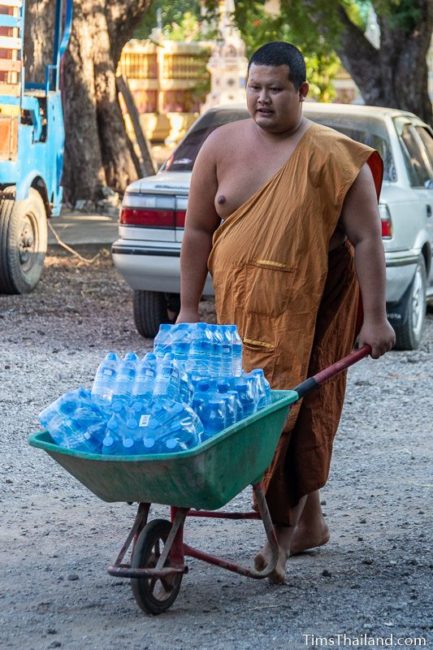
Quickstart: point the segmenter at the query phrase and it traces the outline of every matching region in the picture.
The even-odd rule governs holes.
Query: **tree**
[[[137,177],[132,146],[126,133],[116,89],[115,73],[123,46],[132,36],[143,14],[150,7],[151,0],[74,0],[74,13],[72,31],[68,50],[65,55],[62,68],[62,84],[64,97],[65,143],[65,163],[63,179],[65,199],[73,203],[80,199],[95,200],[101,197],[101,190],[107,186],[119,192],[123,191],[128,183]],[[52,21],[54,0],[29,0],[26,41],[26,67],[33,78],[40,78],[45,64],[50,62],[50,44],[53,40]]]
[[[433,0],[281,0],[281,15],[289,24],[294,35],[313,49],[333,48],[359,88],[366,104],[393,107],[414,112],[429,123],[433,124],[432,105],[428,93],[428,70],[426,56],[431,43],[433,28]],[[380,44],[377,49],[365,36],[366,18],[369,9],[374,9],[380,31]]]

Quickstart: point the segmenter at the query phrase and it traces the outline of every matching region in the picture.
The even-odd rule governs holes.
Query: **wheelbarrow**
[[[194,449],[171,454],[123,456],[104,456],[61,448],[55,444],[48,432],[40,432],[30,436],[29,443],[46,451],[49,455],[97,496],[108,502],[139,503],[135,520],[114,564],[108,567],[109,574],[118,578],[130,578],[135,599],[140,608],[151,614],[161,614],[176,601],[184,574],[188,572],[185,557],[192,557],[247,577],[261,579],[270,575],[275,568],[278,557],[278,544],[265,497],[262,480],[265,471],[269,465],[291,406],[312,390],[369,354],[372,349],[365,346],[303,382],[293,390],[271,390],[271,405],[227,428]],[[271,562],[261,571],[239,565],[196,549],[183,541],[183,530],[187,516],[232,519],[262,520],[271,551]],[[252,485],[258,511],[244,512],[228,512],[219,510],[250,484]],[[152,503],[170,505],[170,520],[156,519],[148,522],[149,509]],[[131,547],[130,561],[126,562],[125,557]]]

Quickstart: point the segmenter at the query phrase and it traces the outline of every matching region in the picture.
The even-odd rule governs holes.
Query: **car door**
[[[426,226],[428,230],[431,244],[432,253],[433,255],[433,131],[426,125],[422,123],[418,123],[414,125],[416,133],[420,142],[420,148],[429,164],[430,178],[425,184],[424,192],[426,199],[427,221]],[[429,293],[433,295],[433,265],[432,263],[429,281]]]
[[[422,217],[422,226],[430,243],[431,250],[433,250],[433,189],[429,189],[429,185],[433,183],[433,135],[427,126],[422,122],[404,117],[395,120],[397,131],[412,192],[416,199],[417,211]],[[431,285],[433,280],[432,263],[430,263],[430,275],[429,284]]]

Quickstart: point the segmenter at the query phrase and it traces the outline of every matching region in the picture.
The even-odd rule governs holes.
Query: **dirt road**
[[[60,648],[71,650],[152,649],[248,649],[326,647],[366,647],[399,646],[433,647],[433,608],[431,594],[433,574],[433,317],[429,316],[425,339],[419,351],[411,353],[393,352],[378,361],[365,360],[351,370],[345,412],[337,438],[330,480],[321,495],[332,535],[330,543],[321,549],[289,560],[288,584],[277,589],[263,581],[251,581],[193,561],[172,610],[159,617],[147,617],[137,608],[128,582],[111,578],[105,571],[122,545],[134,517],[135,506],[102,503],[43,453],[27,445],[27,436],[37,429],[37,413],[65,390],[90,383],[99,362],[107,350],[143,352],[152,346],[134,331],[130,291],[115,273],[107,251],[88,267],[62,254],[49,255],[47,270],[36,292],[29,296],[0,296],[1,476],[1,522],[0,648],[22,650]],[[188,521],[187,539],[200,547],[248,563],[263,539],[258,522]],[[246,491],[237,498],[234,507],[249,508],[250,494]],[[151,516],[167,516],[165,508],[155,507]]]

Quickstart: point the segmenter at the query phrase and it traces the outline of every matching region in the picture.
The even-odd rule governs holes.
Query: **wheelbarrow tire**
[[[160,614],[170,608],[175,601],[179,592],[183,575],[182,572],[162,579],[148,577],[131,579],[132,592],[138,605],[143,611],[156,615]],[[151,568],[155,566],[171,529],[171,523],[163,519],[155,519],[148,523],[141,532],[134,547],[131,562],[131,568]],[[169,557],[164,567],[171,566]]]

